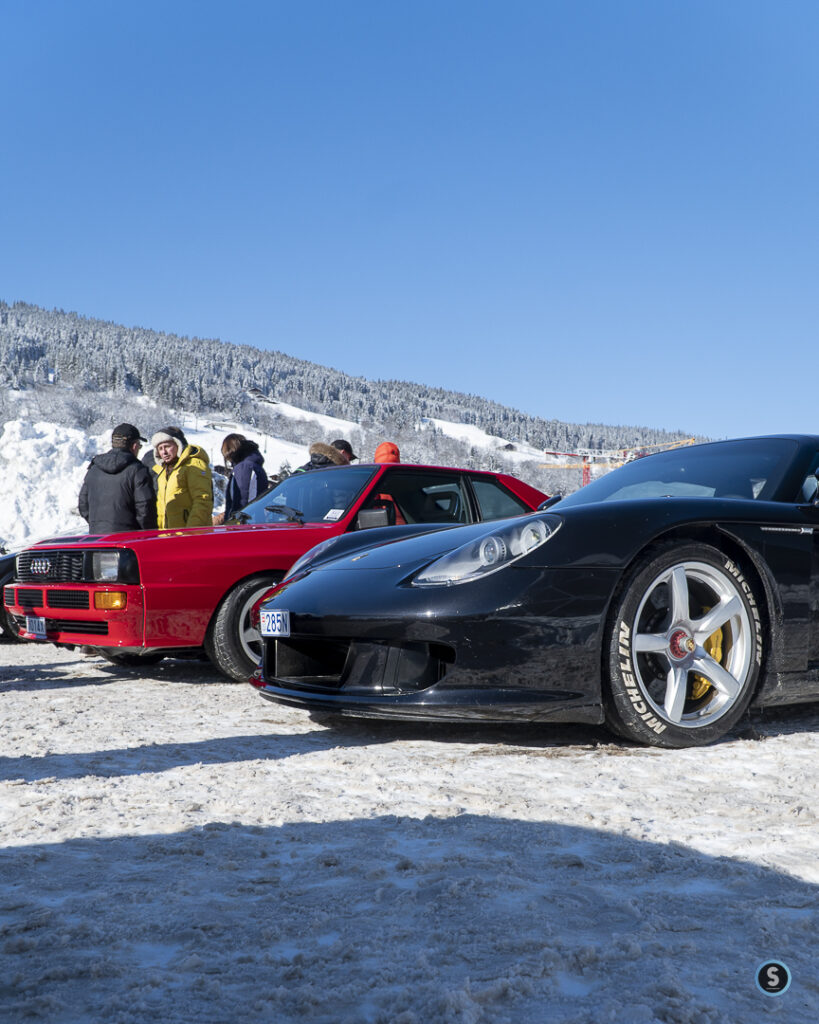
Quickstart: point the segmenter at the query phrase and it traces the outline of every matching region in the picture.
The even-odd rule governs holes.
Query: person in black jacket
[[[347,465],[354,459],[359,458],[354,454],[350,443],[344,439],[337,439],[329,445],[319,442],[314,442],[309,449],[310,461],[294,470],[294,474],[313,470],[333,465]]]
[[[141,443],[146,440],[133,424],[121,423],[112,432],[111,451],[93,458],[89,466],[79,495],[78,510],[89,525],[89,532],[100,534],[155,528],[157,521],[155,492],[148,470],[137,457]]]
[[[264,459],[258,447],[257,443],[240,434],[232,433],[226,436],[222,443],[221,450],[223,457],[232,470],[226,491],[226,504],[223,521],[228,519],[234,514],[267,489],[268,479],[263,465]]]

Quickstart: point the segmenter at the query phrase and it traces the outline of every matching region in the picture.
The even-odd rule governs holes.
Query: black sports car
[[[781,705],[819,699],[819,505],[819,436],[783,435],[720,442],[662,452],[628,463],[546,509],[519,518],[452,528],[402,527],[345,535],[309,551],[258,610],[265,639],[263,661],[252,681],[264,697],[286,704],[366,716],[603,723],[631,740],[670,748],[709,743],[724,734],[753,706]]]

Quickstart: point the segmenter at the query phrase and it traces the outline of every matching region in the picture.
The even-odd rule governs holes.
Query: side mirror
[[[543,511],[551,507],[563,499],[563,495],[559,493],[556,493],[543,501],[537,508],[538,511]]]
[[[389,526],[389,516],[387,508],[379,508],[365,509],[358,512],[356,519],[356,529],[360,530],[383,527]]]

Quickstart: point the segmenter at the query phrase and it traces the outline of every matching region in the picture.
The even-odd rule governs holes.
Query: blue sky
[[[271,348],[367,377],[414,380],[486,396],[546,418],[655,426],[717,437],[794,430],[817,431],[817,258],[819,246],[819,5],[801,0],[596,0],[203,2],[3,0],[0,72],[0,296],[132,325]]]

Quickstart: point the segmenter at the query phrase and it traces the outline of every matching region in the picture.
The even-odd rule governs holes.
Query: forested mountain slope
[[[457,462],[505,469],[502,452],[488,461],[484,452],[429,428],[419,435],[419,426],[430,418],[472,425],[490,434],[538,451],[649,446],[673,440],[682,435],[636,426],[568,423],[534,417],[484,398],[408,382],[356,377],[276,351],[266,351],[218,340],[180,337],[141,328],[130,328],[57,310],[49,311],[29,304],[0,302],[0,412],[5,420],[19,414],[10,406],[9,391],[16,388],[35,389],[40,417],[97,433],[119,420],[138,417],[140,396],[146,396],[160,407],[153,414],[161,420],[165,411],[184,409],[254,425],[260,430],[300,443],[318,439],[315,426],[276,414],[276,402],[288,403],[303,409],[353,421],[361,426],[359,443],[365,450],[386,438],[397,441],[408,461]]]

